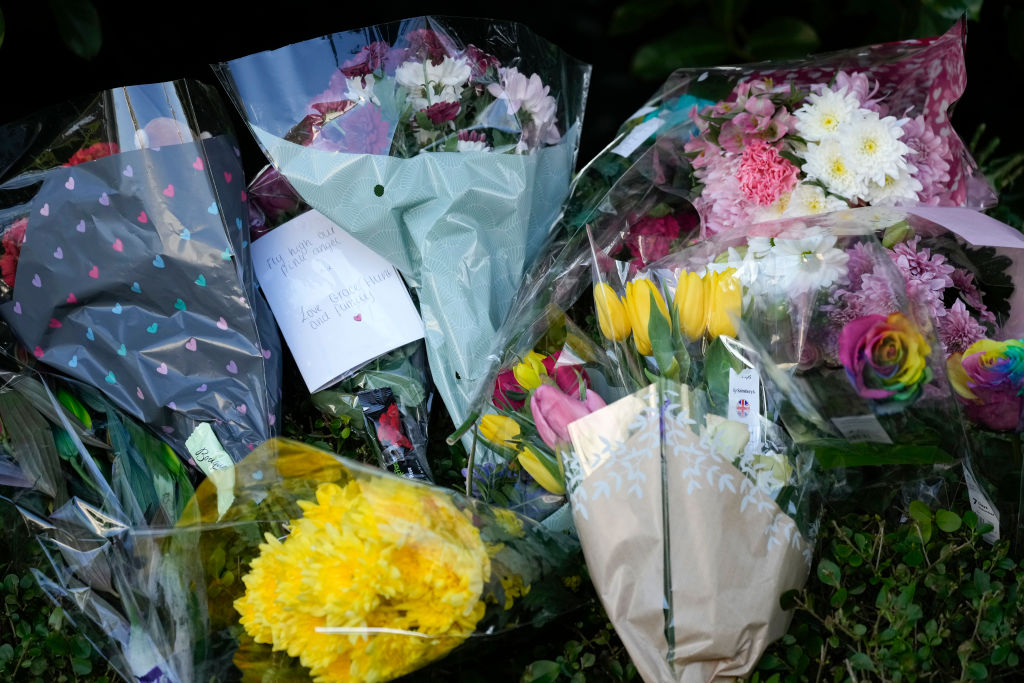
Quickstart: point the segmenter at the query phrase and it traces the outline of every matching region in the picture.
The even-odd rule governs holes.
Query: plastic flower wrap
[[[657,265],[673,271],[734,269],[742,292],[741,311],[731,316],[741,342],[755,353],[750,357],[777,404],[782,423],[802,448],[813,450],[819,463],[826,468],[856,468],[853,472],[835,469],[835,478],[866,476],[861,466],[907,465],[907,472],[886,468],[885,479],[927,479],[931,467],[945,467],[963,457],[966,446],[957,403],[947,382],[945,358],[932,313],[920,297],[909,295],[910,286],[897,265],[898,255],[884,247],[879,237],[886,228],[908,227],[906,212],[865,208],[831,214],[756,225],[723,233]]]
[[[962,95],[967,81],[964,60],[965,25],[961,19],[944,36],[892,43],[810,57],[799,61],[679,71],[674,78],[688,77],[691,94],[717,100],[693,114],[701,132],[685,145],[693,167],[693,197],[707,235],[761,221],[823,213],[862,205],[925,204],[982,208],[995,204],[995,197],[949,122],[949,109]]]
[[[283,176],[268,165],[251,182],[248,189],[255,269],[258,278],[316,407],[326,414],[343,418],[371,444],[384,468],[418,479],[431,480],[431,470],[426,458],[428,411],[433,395],[422,337],[422,326],[405,286],[393,267],[354,241],[339,239],[341,230],[307,206]],[[274,243],[262,241],[269,232],[275,231]],[[359,306],[354,316],[346,306]]]
[[[185,453],[185,441],[198,429],[210,430],[236,460],[275,431],[281,376],[279,335],[265,303],[255,292],[248,250],[246,195],[242,167],[226,113],[214,91],[198,83],[177,81],[109,90],[8,125],[2,130],[4,164],[0,165],[0,224],[4,229],[1,260],[5,286],[0,313],[22,345],[42,363],[93,385],[123,410],[153,427],[177,452]]]
[[[221,63],[216,71],[272,163],[308,203],[397,267],[416,296],[426,331],[426,346],[433,380],[456,425],[463,421],[469,399],[481,384],[486,353],[526,269],[533,262],[564,202],[574,164],[589,70],[519,24],[467,19],[421,17],[359,30],[342,32]]]
[[[72,623],[126,680],[154,680],[153,671],[168,670],[167,659],[176,652],[176,625],[165,613],[150,609],[150,598],[158,594],[166,605],[186,595],[182,586],[177,593],[172,577],[155,567],[145,574],[149,584],[140,583],[138,567],[130,561],[152,554],[154,543],[148,532],[174,523],[194,493],[192,482],[200,476],[139,421],[121,411],[102,394],[82,382],[66,379],[40,368],[31,368],[0,354],[0,498],[14,504],[45,551],[51,565],[31,569],[41,588],[59,605]]]

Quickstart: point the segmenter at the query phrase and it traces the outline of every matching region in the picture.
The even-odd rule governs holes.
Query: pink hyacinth
[[[751,141],[743,152],[737,173],[739,188],[749,200],[761,206],[769,206],[775,203],[780,196],[793,190],[797,182],[798,168],[780,155],[778,150],[759,139]]]

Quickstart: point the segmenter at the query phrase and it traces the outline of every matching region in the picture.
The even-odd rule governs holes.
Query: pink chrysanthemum
[[[874,256],[871,248],[867,243],[859,242],[847,250],[849,257],[847,264],[849,282],[860,284],[862,276],[873,271],[874,267]]]
[[[891,257],[908,283],[908,288],[912,282],[920,283],[921,286],[937,291],[953,286],[953,281],[950,277],[955,270],[954,266],[947,263],[946,257],[940,254],[932,254],[929,248],[918,249],[920,238],[915,236],[912,240],[895,245],[890,252]]]
[[[902,140],[911,149],[906,160],[917,169],[914,174],[915,179],[923,186],[917,195],[920,200],[927,203],[938,203],[947,194],[950,180],[949,169],[950,150],[947,140],[934,132],[928,125],[923,114],[906,122],[903,127],[904,134]]]
[[[771,206],[784,194],[792,191],[796,184],[799,171],[796,166],[781,156],[776,148],[759,139],[755,139],[749,142],[742,155],[737,174],[739,188],[749,200],[760,206]]]
[[[973,343],[985,337],[986,331],[972,316],[962,300],[957,299],[939,325],[939,337],[947,355],[955,353],[962,353]]]
[[[748,220],[755,206],[749,201],[739,185],[738,174],[741,156],[721,156],[711,158],[704,170],[704,187],[700,196],[694,201],[694,205],[702,217],[702,237],[719,232],[743,223]]]

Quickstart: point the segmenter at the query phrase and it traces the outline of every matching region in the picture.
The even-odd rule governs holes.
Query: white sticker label
[[[235,479],[234,474],[234,464],[229,454],[225,451],[212,429],[209,423],[204,422],[199,424],[185,442],[186,448],[199,468],[203,471],[214,485],[217,491],[218,516],[223,516],[233,501]]]
[[[624,137],[620,143],[611,150],[611,153],[624,157],[628,157],[642,144],[666,122],[659,118],[652,118],[637,125]]]
[[[756,369],[748,368],[738,372],[730,367],[729,374],[729,392],[727,418],[746,424],[750,435],[748,447],[759,451],[761,446],[760,419],[760,379]]]
[[[859,442],[870,442],[892,444],[891,438],[873,414],[866,415],[839,417],[832,418],[832,422],[848,441],[852,443]]]
[[[993,530],[983,535],[983,539],[993,544],[999,540],[999,512],[978,483],[966,461],[963,465],[964,478],[967,485],[971,507],[981,522],[993,525]]]

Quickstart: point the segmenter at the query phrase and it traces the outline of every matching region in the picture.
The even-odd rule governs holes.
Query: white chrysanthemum
[[[856,169],[846,157],[839,141],[833,137],[818,143],[808,143],[805,155],[805,162],[801,168],[809,179],[821,182],[829,192],[850,200],[863,196],[867,191],[867,182],[858,174]]]
[[[792,296],[814,291],[846,278],[849,256],[846,251],[835,247],[837,238],[833,235],[819,234],[797,239],[776,238],[770,257],[774,258],[785,275],[779,284]]]
[[[826,88],[819,93],[809,95],[806,102],[793,113],[797,119],[796,132],[807,141],[815,142],[824,140],[834,135],[842,125],[858,114],[860,104],[855,95],[849,92],[835,92]]]
[[[827,213],[848,208],[848,204],[839,198],[826,194],[819,186],[803,183],[799,183],[789,195],[787,205],[784,211],[784,217],[790,218]]]
[[[907,169],[894,176],[886,175],[883,184],[870,183],[865,199],[872,204],[894,204],[906,200],[914,201],[918,199],[918,194],[922,189],[922,185],[913,175],[917,168],[908,164]]]
[[[876,112],[861,109],[861,113],[841,126],[838,135],[844,158],[857,174],[873,183],[880,185],[884,183],[886,176],[896,177],[907,168],[906,156],[910,151],[909,147],[899,139],[903,136],[902,123],[893,116],[879,117]]]
[[[374,87],[376,80],[372,75],[364,75],[366,76],[347,79],[347,89],[344,96],[349,100],[361,104],[371,102],[376,105],[380,106],[380,101],[374,94]]]

